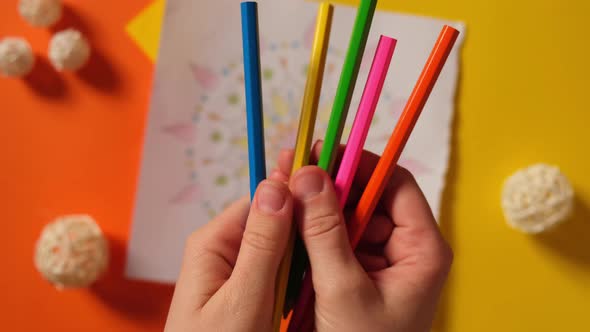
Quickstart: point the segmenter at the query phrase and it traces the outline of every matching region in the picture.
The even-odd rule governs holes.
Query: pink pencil
[[[363,149],[370,127],[381,93],[397,41],[387,36],[381,36],[369,75],[346,147],[334,185],[340,200],[340,205],[344,208],[359,164]]]
[[[370,72],[368,78],[346,147],[335,182],[335,189],[340,201],[341,208],[345,206],[360,160],[361,155],[378,102],[397,42],[396,40],[386,36],[381,36],[379,42]],[[306,310],[312,310],[311,305],[313,302],[313,290],[309,268],[304,279],[301,291],[293,312],[288,331],[299,331],[303,325],[305,320],[311,318],[306,314]]]

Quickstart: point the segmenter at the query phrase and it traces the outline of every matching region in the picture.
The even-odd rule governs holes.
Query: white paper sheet
[[[240,16],[239,0],[198,1],[186,0],[169,0],[167,5],[148,121],[127,263],[128,277],[165,282],[175,282],[179,270],[186,237],[234,200],[248,193],[248,179]],[[267,161],[270,171],[281,148],[293,146],[313,34],[317,4],[296,0],[262,0],[259,5]],[[464,32],[463,24],[427,18],[378,12],[375,16],[349,115],[343,143],[347,137],[380,34],[399,39],[366,148],[380,155],[443,25],[448,23]],[[448,166],[450,131],[459,66],[460,37],[404,152],[400,163],[414,172],[434,211],[438,215],[445,174]],[[336,6],[316,132],[317,139],[323,137],[356,13],[355,7]]]

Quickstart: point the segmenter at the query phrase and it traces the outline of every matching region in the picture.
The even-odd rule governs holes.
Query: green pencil
[[[332,110],[330,119],[318,164],[319,167],[331,174],[332,173],[337,152],[340,144],[342,133],[348,113],[362,59],[374,14],[376,8],[377,0],[362,0],[359,7],[347,53],[343,67]]]
[[[334,101],[330,118],[318,164],[318,166],[332,175],[334,165],[354,90],[376,7],[378,0],[361,0],[355,21],[348,49]],[[308,260],[302,240],[299,236],[296,240],[289,279],[286,305],[284,309],[285,316],[291,308],[296,297],[298,296],[303,274],[307,265]]]

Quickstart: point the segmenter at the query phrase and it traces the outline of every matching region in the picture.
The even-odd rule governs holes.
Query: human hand
[[[452,251],[442,237],[426,200],[411,174],[401,167],[397,168],[357,249],[354,254],[349,244],[345,222],[330,177],[319,168],[310,166],[299,170],[289,181],[295,204],[295,218],[310,258],[315,296],[315,327],[317,332],[346,331],[399,332],[425,332],[430,330],[441,291],[452,263]],[[349,199],[345,215],[353,211],[380,157],[364,151]],[[289,171],[293,156],[292,151],[281,154],[278,178],[285,178]],[[317,144],[312,154],[316,159],[321,149]]]
[[[261,184],[250,209],[247,198],[237,202],[214,220],[191,236],[187,243],[183,267],[176,288],[165,330],[169,332],[201,330],[244,331],[271,331],[272,312],[275,279],[290,230],[294,204],[298,211],[295,215],[311,259],[316,297],[315,315],[317,331],[428,331],[440,292],[450,265],[451,251],[442,239],[424,197],[408,172],[399,169],[384,197],[382,205],[369,225],[355,257],[349,245],[344,222],[331,182],[327,174],[316,167],[306,167],[291,177],[287,177],[293,154],[288,152],[281,155],[280,167],[272,173],[270,179]],[[378,160],[377,156],[365,152],[351,193],[350,206],[354,206]],[[313,155],[318,156],[319,147],[315,147]]]
[[[259,331],[271,331],[275,280],[279,265],[284,253],[292,225],[293,199],[285,182],[274,180],[272,176],[269,180],[263,181],[259,186],[251,206],[247,198],[238,201],[204,227],[192,234],[187,241],[183,264],[173,298],[165,328],[165,332],[196,331],[230,331],[234,332]]]

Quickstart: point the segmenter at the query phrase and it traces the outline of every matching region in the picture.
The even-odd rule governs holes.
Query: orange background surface
[[[86,33],[95,51],[88,66],[78,74],[57,74],[46,61],[46,48],[52,31],[32,28],[19,18],[16,11],[16,0],[1,0],[0,5],[0,38],[9,35],[24,36],[31,42],[39,62],[28,80],[0,79],[0,143],[2,171],[0,175],[0,202],[2,221],[0,260],[2,265],[0,313],[1,331],[162,331],[173,287],[124,280],[123,273],[126,241],[129,229],[145,116],[148,105],[153,65],[125,33],[125,25],[150,1],[66,1],[68,7],[65,18],[58,28],[75,27]],[[97,219],[110,240],[113,260],[106,278],[90,290],[58,292],[41,278],[33,266],[34,244],[43,226],[57,216],[72,213],[89,213]]]

